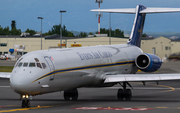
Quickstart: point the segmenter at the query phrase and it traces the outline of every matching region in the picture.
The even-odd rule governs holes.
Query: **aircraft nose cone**
[[[19,76],[15,75],[12,74],[10,78],[10,85],[12,89],[16,92],[20,94],[24,94],[24,92],[28,89],[27,85],[27,81],[25,77],[22,76],[24,75],[17,75]]]

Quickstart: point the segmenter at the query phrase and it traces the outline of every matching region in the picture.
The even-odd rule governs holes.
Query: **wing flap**
[[[180,74],[119,74],[117,75],[107,75],[106,74],[104,83],[108,83],[119,82],[131,82],[146,81],[156,81],[171,80],[180,80]]]
[[[4,72],[0,72],[0,78],[10,78],[11,74],[12,73]]]

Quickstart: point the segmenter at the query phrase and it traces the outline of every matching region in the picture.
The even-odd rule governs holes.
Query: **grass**
[[[0,72],[12,72],[13,68],[13,66],[0,66]]]

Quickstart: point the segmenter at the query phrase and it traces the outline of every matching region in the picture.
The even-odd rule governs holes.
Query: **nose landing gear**
[[[21,107],[24,108],[29,108],[30,106],[30,100],[29,95],[22,95],[22,103]]]

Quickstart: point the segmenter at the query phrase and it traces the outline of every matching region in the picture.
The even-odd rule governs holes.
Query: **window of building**
[[[166,45],[165,50],[168,50],[168,46],[167,47]]]
[[[4,52],[4,54],[8,54],[8,52]]]
[[[23,52],[23,56],[25,54],[27,54],[27,52]]]
[[[22,55],[22,52],[17,52],[17,55]]]
[[[0,43],[0,46],[7,46],[7,43]]]
[[[152,53],[155,54],[156,54],[156,48],[154,46],[152,49]]]

